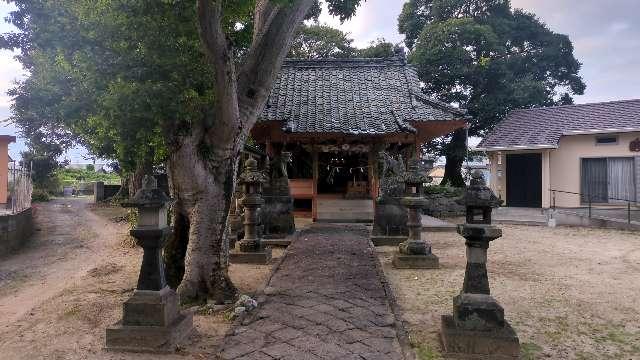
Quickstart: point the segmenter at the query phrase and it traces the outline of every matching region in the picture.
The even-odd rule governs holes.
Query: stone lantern
[[[458,233],[466,239],[466,251],[467,261],[463,288],[460,294],[453,299],[453,316],[447,315],[442,317],[441,333],[444,347],[447,353],[481,356],[492,356],[498,358],[518,358],[520,353],[519,341],[515,332],[505,319],[503,307],[491,296],[486,265],[489,243],[503,235],[501,229],[491,225],[491,210],[502,203],[487,186],[480,170],[472,174],[471,183],[459,203],[466,206],[468,223],[458,226]]]
[[[142,186],[131,201],[123,204],[124,207],[138,208],[138,223],[129,233],[136,239],[136,244],[142,247],[144,251],[137,286],[132,296],[123,305],[123,320],[106,330],[106,348],[110,350],[133,351],[137,352],[144,351],[154,352],[163,351],[173,351],[178,342],[190,334],[193,328],[192,321],[192,314],[180,311],[178,296],[166,283],[162,255],[162,250],[171,231],[167,223],[167,206],[170,200],[157,186],[156,178],[145,176]]]
[[[269,262],[271,258],[271,248],[265,248],[258,233],[258,210],[264,203],[262,196],[262,186],[267,180],[263,172],[259,171],[257,161],[251,157],[244,163],[244,170],[239,177],[239,183],[242,187],[244,195],[240,201],[244,209],[244,238],[236,243],[237,250],[230,253],[230,261],[234,263],[246,263],[265,264]]]
[[[408,218],[407,226],[409,230],[408,239],[399,245],[399,253],[395,254],[392,263],[395,268],[425,268],[430,269],[439,267],[439,259],[431,251],[431,244],[421,238],[422,231],[421,212],[427,201],[423,196],[423,189],[424,183],[428,183],[432,180],[420,162],[418,158],[413,158],[408,161],[407,171],[404,176],[405,185],[405,197],[401,198],[401,203],[407,208]]]

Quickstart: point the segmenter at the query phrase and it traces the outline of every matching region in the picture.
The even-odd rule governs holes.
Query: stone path
[[[340,359],[349,360],[404,359],[397,337],[393,316],[375,262],[375,253],[369,246],[368,233],[364,226],[355,225],[315,224],[301,234],[288,250],[288,254],[265,291],[267,295],[250,323],[238,327],[225,340],[220,353],[221,359],[289,359],[293,360]]]

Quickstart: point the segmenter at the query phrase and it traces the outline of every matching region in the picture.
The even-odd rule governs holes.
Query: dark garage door
[[[507,154],[506,161],[506,182],[507,206],[512,207],[525,207],[540,208],[542,205],[542,163],[541,154]]]

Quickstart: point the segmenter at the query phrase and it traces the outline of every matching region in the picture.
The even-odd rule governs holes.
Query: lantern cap
[[[433,180],[429,175],[425,167],[418,158],[414,157],[409,159],[407,163],[407,167],[406,171],[404,175],[404,180],[406,184],[414,184],[429,183]]]
[[[261,171],[258,170],[258,164],[256,160],[252,158],[247,159],[244,164],[244,169],[238,179],[240,183],[245,184],[257,184],[266,183],[267,179],[266,175]]]
[[[455,201],[459,204],[469,207],[483,208],[481,207],[495,208],[499,207],[503,201],[497,197],[487,185],[481,170],[477,170],[473,172],[472,171],[470,184],[465,191],[462,197]]]
[[[122,203],[122,207],[161,207],[172,200],[161,190],[157,186],[157,180],[152,176],[146,175],[143,179],[141,189],[137,191],[133,198],[130,201]]]

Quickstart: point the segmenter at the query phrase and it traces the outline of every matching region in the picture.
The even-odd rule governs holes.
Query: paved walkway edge
[[[265,301],[266,297],[265,290],[271,282],[273,277],[287,257],[289,246],[299,239],[300,235],[303,230],[297,230],[291,237],[291,243],[284,251],[282,256],[275,262],[267,279],[256,291],[253,297],[258,303],[258,308]],[[230,328],[225,333],[223,339],[234,334],[235,329],[238,327],[251,322],[258,313],[257,309],[249,313],[244,314],[235,319]],[[220,346],[222,346],[221,342]]]
[[[384,288],[390,307],[395,319],[395,323],[394,325],[396,329],[397,338],[402,350],[404,358],[407,360],[416,360],[417,358],[416,354],[411,344],[408,332],[406,329],[402,310],[398,303],[395,295],[388,281],[384,272],[383,266],[377,254],[375,246],[370,239],[369,245],[372,250],[375,257],[374,261],[379,278]]]

